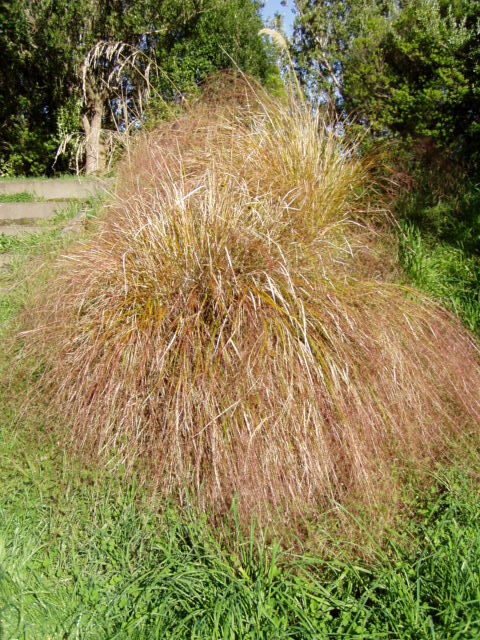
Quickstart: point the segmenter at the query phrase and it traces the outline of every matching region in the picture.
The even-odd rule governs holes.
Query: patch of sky
[[[293,25],[295,17],[295,7],[294,0],[265,0],[263,9],[262,10],[262,14],[264,19],[267,23],[273,19],[278,14],[282,16],[282,22],[284,31],[287,36],[291,38],[293,31]]]

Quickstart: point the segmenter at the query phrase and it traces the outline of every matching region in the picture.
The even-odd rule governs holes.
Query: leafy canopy
[[[405,0],[400,2],[391,0],[297,0],[298,15],[294,38],[300,75],[312,93],[333,101],[338,108],[356,117],[377,135],[392,133],[433,139],[438,146],[474,150],[480,140],[480,4],[474,0]]]
[[[142,51],[159,65],[161,73],[157,89],[164,98],[172,99],[177,91],[188,92],[213,71],[236,66],[264,82],[276,73],[273,57],[258,34],[263,25],[260,15],[260,3],[255,0],[76,0],[3,0],[0,5],[0,51],[3,63],[0,69],[0,119],[2,130],[0,152],[0,173],[15,174],[38,174],[51,172],[60,133],[80,127],[78,105],[82,87],[81,65],[87,53],[100,41],[125,43]],[[103,125],[108,126],[109,103],[113,96],[106,94]],[[113,68],[104,59],[102,73],[107,76]],[[128,81],[125,86],[127,92],[135,89]]]

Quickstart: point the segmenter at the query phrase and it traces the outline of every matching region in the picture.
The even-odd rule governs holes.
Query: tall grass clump
[[[381,275],[386,268],[380,259],[385,214],[375,204],[375,188],[369,178],[374,160],[360,158],[357,144],[327,115],[315,112],[296,99],[274,102],[258,89],[241,85],[241,100],[201,102],[182,118],[147,136],[121,170],[117,192],[95,234],[58,262],[58,268],[25,317],[23,356],[40,364],[38,389],[52,399],[52,407],[78,450],[144,470],[163,494],[191,500],[215,514],[227,509],[237,495],[239,513],[264,516],[277,510],[291,517],[358,493],[373,501],[380,497],[390,466],[407,459],[427,464],[453,454],[455,440],[478,433],[480,414],[478,350],[470,337],[451,316],[408,290],[386,281]]]

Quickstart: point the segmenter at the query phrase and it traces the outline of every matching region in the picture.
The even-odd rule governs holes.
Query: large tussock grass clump
[[[54,279],[36,304],[31,330],[25,333],[26,349],[43,363],[42,389],[48,388],[77,448],[120,460],[128,465],[144,460],[159,489],[167,495],[191,496],[216,513],[228,508],[236,493],[242,513],[266,514],[273,507],[292,515],[356,492],[375,498],[380,481],[391,465],[401,460],[434,461],[451,452],[450,444],[461,434],[476,434],[480,420],[478,350],[454,318],[401,287],[380,280],[375,237],[383,216],[368,202],[375,190],[369,182],[371,161],[359,159],[355,142],[340,134],[332,121],[294,102],[274,103],[256,89],[237,105],[200,105],[183,118],[149,135],[121,170],[118,192],[95,236],[60,262]]]

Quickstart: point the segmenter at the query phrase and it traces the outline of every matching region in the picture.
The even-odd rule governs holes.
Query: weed
[[[5,203],[26,202],[33,202],[38,199],[32,194],[28,192],[24,191],[25,192],[21,192],[13,194],[0,194],[0,203]]]

